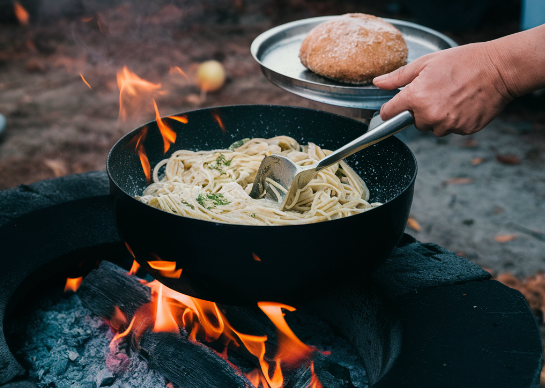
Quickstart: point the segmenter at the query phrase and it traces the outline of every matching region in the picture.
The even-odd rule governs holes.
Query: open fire
[[[323,386],[315,373],[315,365],[311,355],[318,350],[303,343],[291,330],[285,319],[285,311],[295,311],[294,307],[272,302],[260,302],[258,306],[274,325],[277,335],[277,349],[269,349],[266,345],[268,335],[251,335],[237,330],[215,303],[194,298],[174,291],[164,286],[156,280],[148,282],[140,278],[138,281],[150,289],[151,300],[139,306],[133,316],[126,316],[118,306],[114,306],[114,313],[109,317],[105,317],[116,334],[110,344],[111,352],[117,353],[119,345],[130,339],[139,350],[141,337],[149,330],[154,333],[165,332],[177,335],[188,335],[187,339],[193,343],[205,343],[216,342],[225,348],[219,355],[227,360],[227,349],[256,358],[258,367],[243,374],[235,365],[236,372],[244,375],[255,388],[282,388],[285,384],[285,374],[307,366],[311,374],[311,380],[307,387],[318,388]],[[175,271],[175,262],[156,260],[147,262],[151,267],[167,277],[180,277],[181,269]],[[69,279],[64,291],[76,291],[83,279]],[[133,277],[140,265],[134,261],[132,268],[126,275]]]

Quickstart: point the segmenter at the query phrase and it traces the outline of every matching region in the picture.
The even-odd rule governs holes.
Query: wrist
[[[507,102],[511,101],[515,98],[519,96],[519,94],[514,82],[514,70],[512,66],[510,66],[510,60],[503,57],[500,47],[493,41],[482,43],[488,60],[490,71],[493,75],[492,78],[492,82],[494,86]]]
[[[507,92],[513,99],[527,93],[544,87],[544,25],[533,29],[484,43],[486,46],[487,54],[498,73]]]

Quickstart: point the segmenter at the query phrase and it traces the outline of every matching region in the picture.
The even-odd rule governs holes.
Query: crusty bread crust
[[[374,77],[388,73],[406,64],[408,49],[400,31],[392,25],[375,16],[357,13],[344,15],[316,26],[308,33],[301,46],[299,56],[302,64],[310,70],[325,77],[342,82],[356,84],[364,84],[371,83]]]

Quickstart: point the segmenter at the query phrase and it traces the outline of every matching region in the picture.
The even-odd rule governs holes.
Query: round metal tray
[[[274,84],[290,92],[305,98],[332,105],[357,109],[378,110],[386,102],[394,96],[399,90],[386,91],[378,88],[372,84],[368,85],[358,86],[337,82],[313,73],[302,65],[298,55],[301,44],[308,32],[316,26],[338,16],[328,16],[300,20],[288,23],[271,29],[258,36],[251,44],[251,52],[253,56],[260,65],[263,73]],[[393,19],[382,19],[392,24],[402,32],[409,50],[407,62],[410,62],[426,54],[457,46],[456,42],[435,30],[412,23]]]

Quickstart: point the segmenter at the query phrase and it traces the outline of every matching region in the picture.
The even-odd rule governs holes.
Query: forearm
[[[488,55],[501,77],[507,92],[511,98],[515,98],[538,89],[544,88],[545,36],[545,26],[543,25],[538,27],[491,41],[486,43]]]

